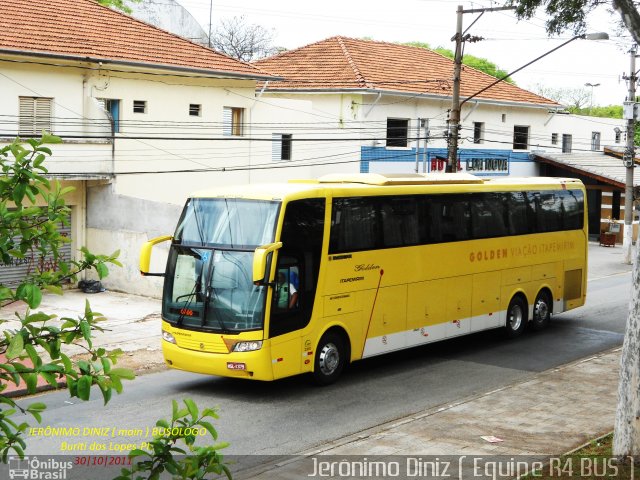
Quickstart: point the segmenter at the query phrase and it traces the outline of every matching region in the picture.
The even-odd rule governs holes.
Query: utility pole
[[[415,171],[417,174],[420,166],[420,125],[422,124],[422,120],[419,116],[418,118],[418,122],[416,124],[416,166]]]
[[[455,40],[454,66],[452,98],[452,107],[450,117],[448,143],[448,156],[446,172],[454,172],[457,167],[457,155],[460,124],[461,107],[460,106],[460,90],[462,63],[462,46],[463,38],[462,25],[464,9],[462,5],[458,5],[457,12],[456,33],[452,40]]]
[[[424,119],[422,125],[424,129],[424,137],[423,160],[423,168],[422,173],[427,173],[427,168],[428,154],[427,152],[429,136],[430,136],[429,125],[429,119]]]
[[[466,33],[480,18],[485,12],[489,12],[509,10],[515,10],[515,7],[501,7],[470,9],[464,10],[462,5],[458,5],[457,9],[456,30],[456,35],[450,40],[455,41],[454,66],[452,94],[452,106],[449,119],[448,140],[448,154],[446,172],[453,172],[457,170],[457,159],[461,112],[460,91],[463,51],[463,43],[467,41],[475,42],[483,39],[480,37],[473,37]],[[481,13],[470,25],[464,33],[462,29],[463,17],[464,13]]]
[[[631,48],[630,53],[630,69],[628,97],[625,103],[625,119],[627,119],[627,143],[623,159],[626,168],[625,197],[624,233],[623,238],[624,260],[627,264],[632,264],[632,244],[633,224],[634,186],[633,182],[635,150],[635,144],[636,98],[636,84],[637,80],[636,71],[636,61],[637,45],[634,44]]]
[[[212,48],[211,36],[212,34],[212,16],[213,4],[213,0],[210,0],[210,5],[209,20],[208,39],[208,48]]]

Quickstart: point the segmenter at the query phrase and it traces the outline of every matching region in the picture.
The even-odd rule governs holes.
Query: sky
[[[271,0],[267,2],[255,0],[178,0],[208,32],[210,10],[214,28],[221,18],[244,16],[247,23],[259,25],[273,32],[275,46],[293,49],[337,35],[391,42],[405,42],[416,41],[428,43],[433,48],[442,46],[453,50],[452,37],[455,33],[457,5],[462,5],[464,9],[485,8],[499,5],[489,0],[479,0],[472,2],[457,0],[398,0],[394,2],[382,2],[378,0],[325,0],[313,2],[302,0]],[[629,74],[631,40],[629,36],[622,37],[616,36],[617,13],[611,16],[604,7],[591,14],[588,20],[588,32],[607,32],[611,39],[595,41],[576,40],[527,67],[512,77],[520,87],[532,90],[539,84],[549,88],[584,88],[593,94],[593,105],[622,105],[629,87],[622,77]],[[544,27],[544,12],[538,12],[537,16],[527,21],[518,21],[512,11],[463,14],[463,29],[472,35],[484,37],[483,41],[466,45],[465,53],[489,59],[508,72],[514,71],[571,38],[574,34],[567,32],[559,37],[549,38]]]

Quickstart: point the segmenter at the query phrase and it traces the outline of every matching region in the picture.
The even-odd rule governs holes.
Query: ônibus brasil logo
[[[63,480],[67,479],[67,470],[73,468],[72,461],[60,461],[53,458],[49,458],[45,460],[39,460],[38,457],[25,457],[21,458],[16,456],[10,456],[8,461],[9,471],[9,476],[11,480],[16,479],[53,480]]]

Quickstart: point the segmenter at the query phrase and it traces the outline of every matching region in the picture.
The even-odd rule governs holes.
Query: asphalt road
[[[125,430],[152,427],[158,418],[170,416],[172,399],[192,398],[201,407],[219,407],[220,417],[215,423],[220,439],[231,444],[223,453],[277,455],[301,452],[335,439],[428,408],[449,403],[468,396],[489,391],[526,378],[538,372],[606,350],[622,343],[630,285],[630,273],[625,273],[589,281],[588,302],[584,307],[556,316],[549,327],[541,332],[529,332],[514,340],[506,340],[496,330],[362,361],[352,365],[337,384],[324,388],[313,386],[305,376],[269,383],[248,382],[172,371],[146,375],[125,383],[125,393],[117,396],[104,408],[98,391],[88,403],[70,399],[64,391],[43,394],[39,400],[48,404],[41,426],[76,428],[83,430],[91,427],[116,428]],[[99,444],[139,443],[145,440],[145,434],[121,432],[116,438],[35,435],[29,438],[27,454],[91,454],[91,442]],[[75,445],[80,448],[84,450],[67,450]]]

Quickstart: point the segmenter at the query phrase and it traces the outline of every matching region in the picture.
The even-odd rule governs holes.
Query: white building
[[[341,37],[333,37],[254,63],[265,71],[283,77],[284,81],[269,81],[262,85],[263,97],[310,100],[317,115],[335,120],[343,131],[360,138],[353,146],[360,148],[359,170],[363,172],[403,171],[443,170],[447,152],[448,112],[451,108],[453,61],[424,48]],[[619,133],[623,127],[623,120],[582,117],[566,114],[562,105],[506,82],[501,82],[483,91],[497,79],[464,65],[461,77],[461,140],[459,146],[460,168],[481,175],[538,175],[538,167],[528,154],[535,150],[559,152],[600,151],[605,144],[622,144],[624,140]],[[353,171],[353,165],[344,165],[344,169]],[[425,136],[428,140],[426,152],[424,146]]]

